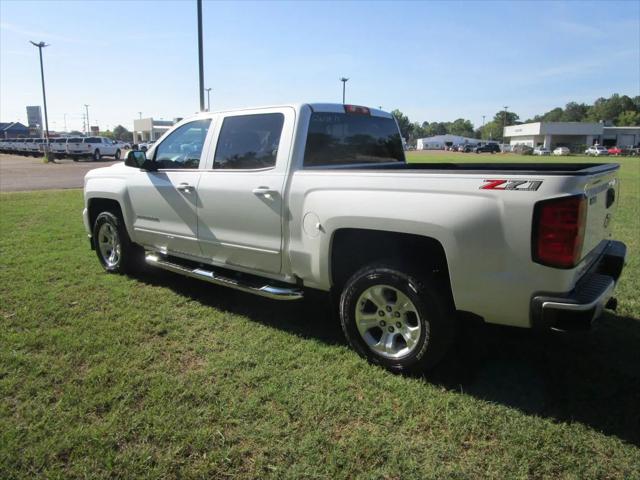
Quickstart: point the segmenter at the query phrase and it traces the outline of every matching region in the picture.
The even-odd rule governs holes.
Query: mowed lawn
[[[618,289],[620,306],[616,315],[606,314],[588,334],[539,333],[502,327],[466,326],[444,365],[423,378],[396,376],[368,364],[348,348],[323,296],[314,293],[300,303],[277,303],[162,272],[131,277],[104,274],[87,242],[81,220],[82,192],[75,190],[0,195],[0,478],[390,478],[637,478],[640,474],[640,332],[639,274],[640,158],[621,159],[622,195],[615,228],[616,236],[629,245],[629,262]],[[514,160],[531,161],[531,157],[411,154],[411,161]]]

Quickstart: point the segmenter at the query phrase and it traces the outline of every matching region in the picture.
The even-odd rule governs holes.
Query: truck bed
[[[570,175],[593,175],[615,170],[619,168],[619,164],[615,163],[479,163],[385,163],[364,165],[360,164],[344,165],[332,167],[338,169],[361,170],[396,170],[423,171],[427,170],[434,173],[451,173],[451,171],[469,173],[485,173],[526,174],[533,175],[538,174],[563,176]],[[311,169],[326,169],[326,167],[311,167]]]

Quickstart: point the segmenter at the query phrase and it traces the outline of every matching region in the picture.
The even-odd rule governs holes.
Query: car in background
[[[478,154],[481,153],[490,153],[492,154],[501,152],[499,145],[495,143],[489,143],[482,146],[479,146],[475,147],[474,152]]]
[[[616,156],[624,154],[624,150],[619,147],[615,146],[608,149],[608,154],[611,155],[616,155]]]
[[[91,158],[97,162],[104,156],[111,156],[118,160],[120,160],[122,144],[119,142],[110,138],[94,136],[82,138],[78,137],[69,139],[67,143],[68,147],[67,152],[70,157],[76,161],[80,158]]]
[[[50,150],[51,154],[58,158],[62,158],[66,156],[67,152],[66,148],[66,144],[68,139],[67,137],[57,137],[59,138],[54,138],[50,140]]]
[[[539,147],[535,147],[533,151],[533,155],[545,156],[551,154],[551,152],[548,148],[541,146],[537,146]]]
[[[144,152],[145,152],[151,148],[155,142],[156,141],[150,141],[146,142],[140,143],[138,149]]]
[[[609,154],[608,150],[604,147],[599,145],[595,145],[593,146],[588,148],[585,152],[586,155],[600,156],[604,156]]]
[[[565,156],[570,155],[570,149],[566,147],[557,147],[552,152],[554,156]]]

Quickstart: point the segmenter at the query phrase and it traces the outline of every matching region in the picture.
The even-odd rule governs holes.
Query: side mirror
[[[147,159],[144,151],[137,150],[133,150],[128,153],[125,161],[125,165],[130,167],[153,171],[157,170],[155,162]]]

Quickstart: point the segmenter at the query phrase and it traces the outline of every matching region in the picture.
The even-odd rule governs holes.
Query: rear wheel
[[[94,223],[93,232],[93,239],[97,255],[101,264],[106,271],[112,273],[130,273],[140,268],[143,261],[143,252],[142,248],[132,242],[127,232],[122,218],[110,211],[104,211],[98,215]]]
[[[423,371],[432,367],[440,361],[452,343],[455,329],[455,320],[452,307],[447,295],[431,279],[419,274],[408,273],[405,268],[391,265],[376,264],[367,266],[355,273],[345,285],[340,298],[340,319],[344,333],[351,346],[363,357],[394,372],[410,372]]]

